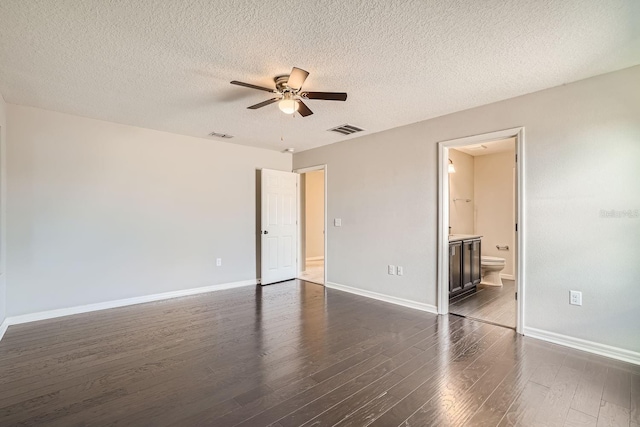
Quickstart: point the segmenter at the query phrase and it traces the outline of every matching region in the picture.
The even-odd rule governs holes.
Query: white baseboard
[[[2,338],[4,335],[9,325],[9,324],[6,318],[0,325],[0,340],[2,340]]]
[[[38,312],[15,316],[7,317],[0,327],[0,340],[8,326],[72,315],[120,307],[145,303],[174,298],[193,295],[246,286],[257,285],[257,279],[248,280],[208,286],[174,291],[116,300],[52,310]]]
[[[502,279],[511,280],[515,280],[515,279],[514,275],[501,273],[500,275]]]
[[[436,306],[387,295],[339,284],[331,282],[326,282],[325,287],[342,291],[370,298],[394,304],[435,314],[438,314]]]
[[[611,346],[568,336],[535,328],[525,327],[523,333],[526,336],[557,344],[607,357],[638,365],[640,365],[640,353]]]
[[[313,261],[324,260],[324,256],[316,256],[314,257],[308,257],[307,256],[306,261]]]

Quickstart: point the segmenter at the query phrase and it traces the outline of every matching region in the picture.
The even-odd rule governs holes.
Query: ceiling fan
[[[266,91],[277,95],[273,98],[248,107],[248,109],[257,109],[279,101],[278,105],[281,111],[287,114],[292,114],[297,111],[303,118],[313,113],[301,99],[314,100],[322,100],[345,101],[347,98],[347,93],[341,92],[310,92],[302,91],[302,86],[309,74],[308,72],[299,68],[294,67],[289,75],[279,76],[275,77],[275,89],[268,88],[238,81],[231,81],[230,83],[236,85]]]

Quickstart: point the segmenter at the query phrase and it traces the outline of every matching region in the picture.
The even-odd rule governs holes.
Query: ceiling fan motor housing
[[[287,84],[289,77],[289,75],[282,75],[274,78],[275,83],[277,91],[281,93],[284,93],[285,91],[294,92],[291,88],[289,88]]]

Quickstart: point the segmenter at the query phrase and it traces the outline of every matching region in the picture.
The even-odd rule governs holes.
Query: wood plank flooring
[[[450,313],[485,321],[508,327],[515,328],[516,324],[516,317],[515,282],[512,280],[503,280],[503,287],[494,287],[479,285],[475,293],[453,298],[450,302],[449,309]]]
[[[12,326],[0,343],[0,426],[78,426],[89,425],[164,426],[445,426],[637,426],[640,421],[640,367],[517,336],[513,330],[454,316],[438,316],[325,288],[304,281],[292,281],[265,287],[247,287]]]

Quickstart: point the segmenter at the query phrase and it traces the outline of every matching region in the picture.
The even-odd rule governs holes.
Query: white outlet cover
[[[402,276],[403,274],[403,267],[401,266],[397,266],[397,274],[398,276]]]
[[[582,293],[579,291],[570,291],[570,304],[580,306],[582,305]]]
[[[388,274],[391,275],[395,275],[396,273],[396,267],[393,265],[388,265]]]

